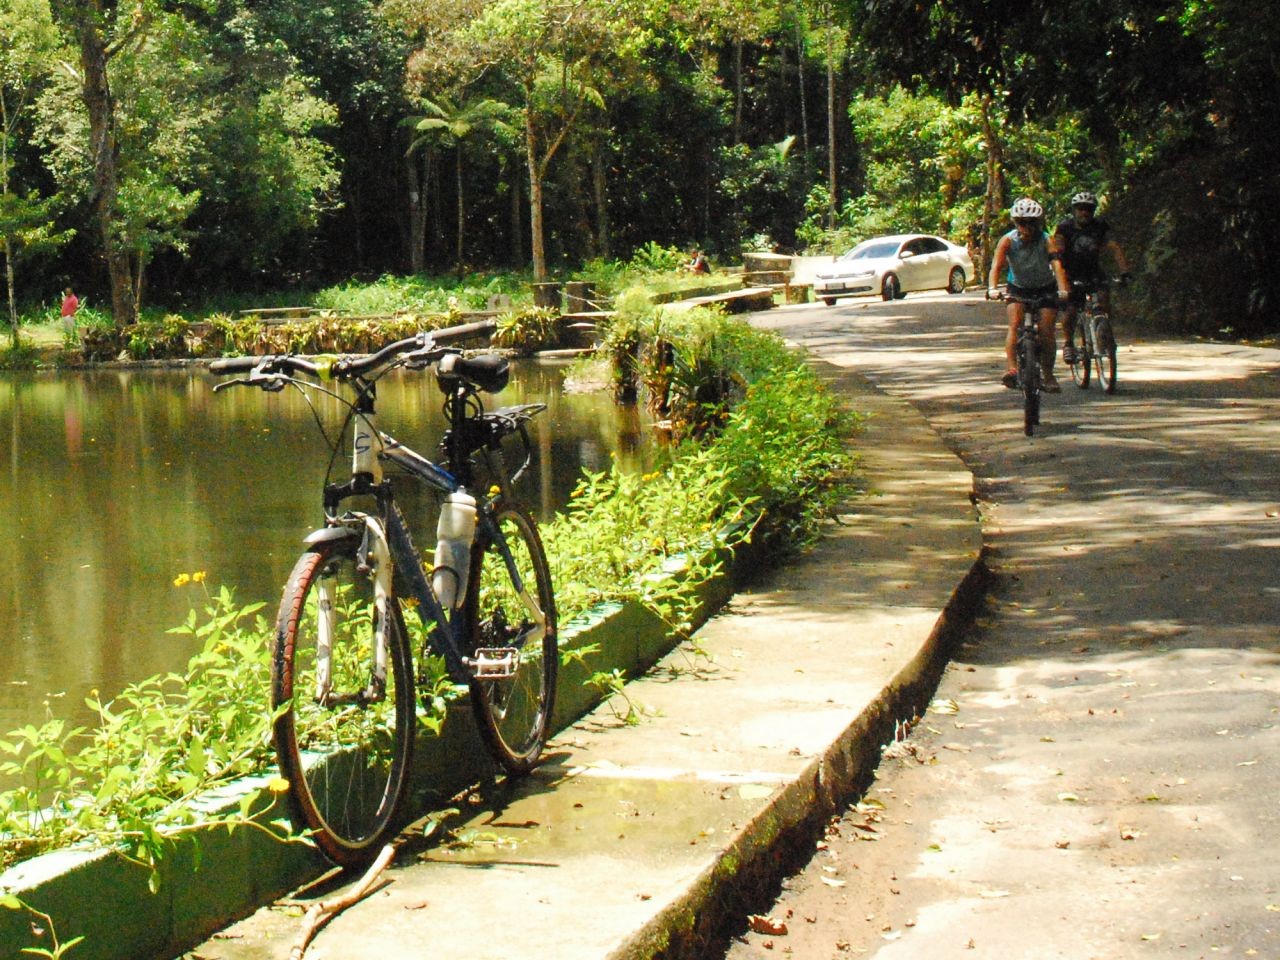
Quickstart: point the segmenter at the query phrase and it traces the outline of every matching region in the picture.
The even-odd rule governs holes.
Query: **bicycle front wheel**
[[[557,620],[549,566],[534,522],[525,512],[512,506],[499,506],[492,518],[501,537],[482,523],[473,546],[464,615],[473,658],[485,667],[470,686],[470,699],[485,743],[506,770],[520,775],[535,766],[545,743],[554,702],[558,663]]]
[[[1020,346],[1021,382],[1024,401],[1024,432],[1026,436],[1032,436],[1035,427],[1039,422],[1040,393],[1040,373],[1038,361],[1038,344],[1035,335],[1023,336]]]
[[[1096,322],[1095,333],[1096,362],[1100,382],[1106,393],[1115,393],[1117,378],[1117,347],[1109,319],[1102,317]]]
[[[1088,387],[1091,379],[1092,355],[1090,343],[1091,339],[1087,333],[1088,319],[1079,318],[1071,339],[1075,354],[1074,359],[1070,366],[1073,380],[1079,388],[1084,389]]]
[[[296,825],[310,830],[317,845],[333,862],[345,866],[359,865],[375,856],[391,829],[405,787],[413,744],[415,717],[412,666],[399,604],[393,597],[377,602],[369,557],[359,557],[355,540],[320,542],[299,557],[282,598],[272,653],[272,709],[280,713],[274,724],[274,741],[282,775],[287,781]]]

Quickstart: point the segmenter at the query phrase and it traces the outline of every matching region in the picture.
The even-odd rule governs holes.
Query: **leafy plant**
[[[49,947],[37,946],[22,948],[21,953],[50,960],[60,960],[84,939],[81,935],[64,942],[59,941],[53,920],[49,915],[38,910],[12,894],[2,894],[0,898],[0,908],[25,911],[38,922],[32,922],[32,931],[37,940],[47,936]]]
[[[49,717],[39,726],[29,724],[0,740],[0,773],[18,783],[0,796],[0,863],[5,864],[51,849],[85,840],[119,849],[123,856],[150,868],[153,888],[158,882],[157,863],[179,836],[214,825],[260,829],[286,840],[292,836],[283,820],[266,821],[284,781],[249,793],[231,815],[213,814],[195,804],[196,797],[213,787],[262,768],[268,758],[272,716],[265,703],[268,668],[261,603],[240,607],[226,587],[207,595],[203,621],[193,609],[185,624],[171,631],[203,640],[203,649],[192,658],[185,673],[157,675],[130,686],[108,703],[94,692],[85,702],[96,719],[91,726],[72,726],[64,719]],[[176,585],[203,581],[203,575],[179,576]]]
[[[514,350],[522,355],[530,355],[538,349],[552,345],[558,341],[558,311],[551,308],[529,306],[522,309],[501,314],[497,320],[497,327],[492,342],[496,346]]]

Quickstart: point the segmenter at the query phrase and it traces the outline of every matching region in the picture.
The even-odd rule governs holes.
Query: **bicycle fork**
[[[353,518],[363,524],[362,538],[355,555],[357,572],[371,576],[373,588],[373,644],[370,679],[367,687],[362,691],[350,693],[334,692],[332,682],[332,660],[336,629],[336,581],[332,575],[322,575],[317,584],[317,630],[315,702],[327,708],[354,703],[362,706],[385,699],[388,656],[388,609],[391,593],[392,566],[389,547],[380,523],[375,517],[357,513]],[[338,527],[319,532],[307,541],[313,543],[315,536],[341,530],[341,536],[351,536],[351,527]]]

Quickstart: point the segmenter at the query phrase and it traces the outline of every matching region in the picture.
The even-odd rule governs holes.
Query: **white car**
[[[965,248],[935,235],[904,234],[867,239],[835,260],[829,267],[820,267],[814,277],[814,297],[832,306],[839,297],[879,294],[886,301],[902,298],[908,292],[943,288],[953,294],[960,293],[973,276],[973,261]]]

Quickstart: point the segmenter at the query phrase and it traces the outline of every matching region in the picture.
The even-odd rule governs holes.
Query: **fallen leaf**
[[[832,887],[839,888],[846,886],[846,881],[823,876],[819,878],[825,884]]]
[[[940,698],[934,700],[930,705],[930,709],[938,713],[945,714],[956,714],[959,710],[959,705],[955,700],[950,698],[944,699]]]
[[[1068,792],[1062,792],[1064,793],[1059,793],[1057,799],[1063,802],[1078,802],[1080,798],[1076,794]]]
[[[406,904],[404,905],[403,909],[415,911],[424,909],[428,906],[428,902],[424,900]]]
[[[887,941],[891,942],[900,939],[902,935],[902,931],[894,931],[892,932],[882,933],[882,938]]]
[[[1141,936],[1141,940],[1146,941],[1154,941],[1160,938],[1161,934],[1157,933],[1153,934],[1145,934]]]
[[[1070,845],[1070,840],[1059,840],[1054,842],[1057,849],[1068,849]]]
[[[1121,840],[1133,840],[1137,838],[1141,835],[1138,831],[1125,827],[1121,827],[1119,833]]]
[[[981,892],[981,897],[988,899],[993,899],[1002,898],[1010,896],[1009,892],[1005,890],[985,890]]]
[[[749,928],[754,932],[762,934],[777,936],[787,935],[788,931],[786,923],[765,915],[749,915]]]

